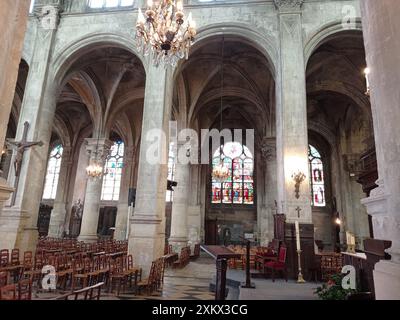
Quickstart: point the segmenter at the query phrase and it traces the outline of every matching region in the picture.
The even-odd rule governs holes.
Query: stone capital
[[[111,140],[103,138],[102,139],[88,138],[89,139],[85,139],[86,146],[86,150],[91,160],[100,161],[101,161],[105,162],[110,150],[113,143]]]
[[[37,18],[39,25],[42,29],[46,31],[57,30],[59,25],[61,16],[62,8],[61,4],[57,3],[47,3],[43,4],[36,4],[34,8],[33,15]]]
[[[263,158],[264,159],[269,162],[274,160],[275,158],[276,160],[276,138],[264,137],[261,144],[261,154]]]
[[[274,0],[275,7],[282,13],[287,12],[300,11],[302,6],[304,2],[304,0]]]

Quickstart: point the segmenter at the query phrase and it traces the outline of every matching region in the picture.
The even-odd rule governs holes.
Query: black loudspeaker
[[[136,197],[136,189],[132,188],[129,189],[128,202],[128,206],[129,206],[133,205],[131,206],[135,207]]]

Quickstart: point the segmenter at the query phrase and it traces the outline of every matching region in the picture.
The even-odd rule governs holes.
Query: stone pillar
[[[190,186],[190,164],[182,164],[177,161],[176,165],[175,176],[175,180],[178,184],[174,189],[174,196],[172,205],[171,222],[171,231],[169,241],[169,243],[173,248],[175,252],[180,252],[180,248],[187,246],[188,242],[188,202]]]
[[[400,80],[400,62],[399,58],[400,50],[400,39],[398,35],[400,24],[398,17],[400,13],[399,1],[393,0],[376,1],[372,0],[365,0],[361,2],[364,37],[368,66],[371,70],[369,77],[371,89],[371,100],[378,166],[379,179],[377,183],[379,187],[371,192],[370,197],[362,201],[373,218],[374,235],[376,239],[391,240],[393,244],[388,251],[393,258],[389,261],[381,261],[376,264],[374,272],[376,299],[400,299],[400,165],[400,149],[399,145],[400,133],[400,99],[398,87]]]
[[[202,223],[202,217],[201,212],[200,197],[199,195],[200,191],[201,169],[201,164],[190,164],[190,184],[191,182],[190,190],[188,194],[189,201],[188,212],[188,243],[193,249],[195,244],[201,243]]]
[[[28,149],[24,154],[20,175],[15,205],[11,207],[5,207],[0,218],[0,247],[9,248],[17,247],[22,251],[34,251],[38,238],[37,223],[40,204],[46,172],[49,143],[51,138],[53,120],[56,107],[56,90],[51,71],[51,53],[58,25],[60,7],[57,0],[52,2],[52,10],[46,15],[42,15],[45,0],[35,6],[36,22],[36,36],[33,53],[17,130],[16,138],[17,142],[22,138],[25,121],[29,122],[30,126],[27,139],[31,141],[43,141],[43,147],[37,146]],[[9,176],[9,183],[14,186],[15,176],[14,168],[12,165]]]
[[[129,220],[128,216],[128,212],[130,204],[128,203],[129,189],[131,185],[131,180],[134,163],[134,156],[135,152],[133,147],[125,149],[124,162],[124,167],[122,173],[122,177],[119,202],[118,203],[118,208],[116,220],[116,230],[114,236],[115,240],[126,240],[127,236],[127,228]]]
[[[97,233],[101,196],[103,180],[103,176],[95,178],[93,177],[88,177],[86,188],[80,235],[78,236],[79,241],[94,242],[98,239]],[[113,143],[107,139],[98,139],[90,138],[86,140],[86,147],[89,157],[89,163],[97,163],[104,168],[106,161],[106,159]]]
[[[165,243],[165,196],[167,185],[167,175],[168,133],[167,129],[171,110],[173,82],[171,69],[157,68],[150,64],[147,74],[140,151],[136,200],[136,204],[131,223],[129,239],[129,253],[134,255],[135,263],[141,266],[146,274],[150,271],[152,262],[163,255]],[[161,139],[155,139],[154,134],[161,134]],[[156,162],[153,156],[158,154],[160,159]]]
[[[2,49],[0,53],[0,68],[2,76],[0,78],[0,148],[3,148],[13,100],[17,80],[20,61],[27,24],[29,8],[29,1],[23,0],[5,0],[1,2],[0,11],[0,30],[2,30],[0,37],[0,41],[2,44]],[[0,176],[0,214],[4,202],[8,199],[13,190],[4,178]]]
[[[262,204],[261,211],[259,218],[260,241],[261,245],[266,246],[274,237],[274,219],[273,215],[277,212],[275,207],[277,179],[276,174],[277,170],[276,151],[276,137],[264,137],[261,148],[261,158],[265,163],[264,176],[262,177],[264,194],[265,199]]]
[[[66,221],[67,209],[66,207],[67,203],[68,191],[69,179],[73,162],[72,161],[71,147],[64,147],[62,157],[57,189],[56,197],[54,202],[54,206],[52,211],[50,220],[48,237],[57,238],[62,238],[63,236],[66,225]]]
[[[288,223],[298,219],[297,207],[301,208],[300,223],[312,223],[309,178],[308,150],[307,115],[305,69],[303,47],[301,6],[303,1],[290,1],[274,0],[279,13],[280,55],[280,65],[277,71],[276,92],[277,102],[276,106],[277,128],[277,160],[278,166],[277,170],[278,184],[278,205],[283,206]],[[299,171],[307,176],[300,186],[299,200],[295,196],[295,183],[291,176]]]

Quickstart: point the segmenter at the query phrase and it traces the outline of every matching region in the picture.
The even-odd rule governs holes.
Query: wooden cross
[[[302,210],[299,206],[294,210],[297,211],[298,215],[298,218],[300,218],[300,211]]]
[[[15,190],[13,194],[11,202],[11,206],[14,206],[18,189],[19,180],[23,158],[25,151],[29,148],[37,145],[44,146],[42,141],[33,142],[27,141],[27,137],[29,128],[29,122],[25,122],[24,125],[23,137],[22,137],[21,141],[7,140],[7,144],[8,144],[14,147],[15,151],[14,167],[15,171],[15,179],[14,186]]]

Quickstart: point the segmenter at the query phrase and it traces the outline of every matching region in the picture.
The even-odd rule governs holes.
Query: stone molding
[[[292,11],[294,10],[295,11],[301,10],[301,8],[304,2],[304,0],[274,0],[275,7],[281,12]]]

